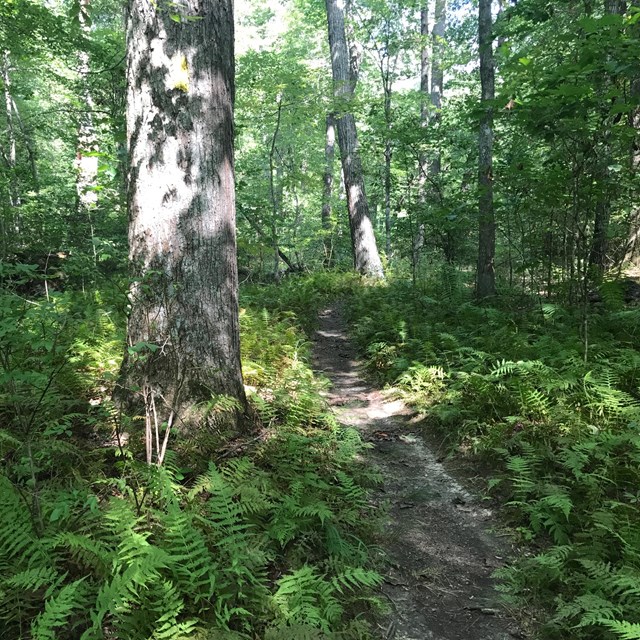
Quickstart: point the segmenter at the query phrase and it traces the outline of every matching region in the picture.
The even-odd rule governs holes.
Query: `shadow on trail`
[[[388,519],[380,544],[386,556],[385,581],[381,590],[391,604],[391,620],[384,623],[381,637],[399,640],[507,640],[526,637],[511,616],[501,606],[491,573],[502,564],[511,551],[506,541],[488,531],[494,523],[492,512],[486,508],[448,473],[416,432],[410,410],[400,401],[387,401],[381,393],[366,382],[360,372],[355,350],[345,332],[346,323],[336,305],[322,312],[314,343],[314,366],[331,380],[332,387],[327,394],[327,399],[341,423],[358,428],[364,440],[374,445],[367,455],[383,474],[384,486],[377,492],[376,501],[387,505]]]

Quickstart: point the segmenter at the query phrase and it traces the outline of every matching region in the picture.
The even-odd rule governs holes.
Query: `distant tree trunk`
[[[326,0],[329,42],[331,56],[335,99],[341,115],[336,119],[348,208],[355,269],[362,274],[376,278],[383,278],[384,274],[369,213],[362,167],[358,149],[355,121],[353,114],[347,111],[354,93],[357,77],[350,63],[351,58],[347,47],[343,9],[339,0]]]
[[[637,205],[632,208],[630,219],[628,237],[625,254],[625,262],[638,263],[638,259],[640,244],[640,205]],[[632,141],[630,151],[630,159],[632,176],[637,177],[640,173],[640,107],[636,107],[629,116],[629,124],[636,132],[635,139]],[[631,97],[636,100],[636,105],[640,100],[640,79],[635,79],[631,85]]]
[[[186,0],[173,8],[144,0],[129,0],[127,32],[128,71],[127,126],[129,153],[128,199],[130,260],[135,281],[130,294],[132,307],[128,325],[128,350],[121,373],[119,397],[136,404],[143,397],[147,424],[147,460],[161,462],[166,446],[157,435],[166,425],[179,427],[183,436],[201,437],[206,426],[226,435],[242,428],[246,402],[241,372],[239,341],[233,145],[234,47],[233,0]],[[182,19],[174,21],[176,10]]]
[[[282,112],[282,97],[279,95],[276,100],[278,106],[276,124],[272,138],[269,153],[269,184],[272,209],[272,219],[271,223],[273,254],[274,260],[274,279],[277,281],[280,275],[279,270],[279,259],[278,220],[280,216],[280,208],[281,200],[276,188],[276,181],[281,170],[280,164],[276,168],[276,144],[280,128]]]
[[[16,172],[17,160],[17,144],[14,120],[11,75],[11,67],[10,52],[6,49],[3,53],[2,72],[4,91],[5,113],[7,129],[7,137],[8,147],[4,154],[4,160],[8,170],[9,176],[9,191],[10,207],[14,209],[20,206],[21,202],[20,189]],[[13,231],[19,233],[20,231],[17,216],[12,222],[14,228]]]
[[[385,251],[388,260],[391,256],[391,190],[392,186],[391,173],[392,151],[391,133],[392,121],[391,103],[392,97],[392,80],[389,68],[387,68],[385,74],[383,70],[384,106],[386,137],[384,155],[385,160],[384,173],[384,195],[385,217]]]
[[[609,168],[611,161],[611,129],[613,125],[611,118],[607,117],[603,123],[602,140],[598,154],[597,185],[598,191],[595,210],[593,234],[589,257],[589,274],[596,282],[601,280],[609,263],[608,255],[608,234],[611,209],[611,193],[609,188],[611,179]],[[611,15],[621,15],[626,9],[626,3],[616,0],[605,0],[605,11]],[[605,80],[605,86],[612,84],[612,79],[608,76]]]
[[[602,184],[598,186],[599,190],[595,207],[595,211],[593,233],[589,256],[589,273],[592,279],[596,281],[601,280],[608,263],[607,253],[608,247],[608,239],[607,239],[610,215],[610,208],[609,195],[607,187],[607,183],[609,179],[609,173],[607,167],[602,167],[600,175]],[[607,158],[610,158],[609,148],[605,153]]]
[[[428,121],[428,110],[429,80],[430,62],[429,55],[430,51],[429,42],[429,6],[427,1],[420,9],[420,34],[422,43],[421,50],[420,84],[421,98],[421,121],[424,127]]]
[[[333,263],[333,233],[332,210],[333,181],[335,150],[335,120],[333,114],[328,114],[326,118],[325,170],[323,177],[323,195],[321,219],[323,232],[323,236],[324,256],[323,263],[326,268],[330,268]]]
[[[491,0],[479,0],[479,49],[480,55],[481,103],[482,112],[480,120],[479,145],[479,244],[476,289],[476,296],[480,299],[496,295],[494,265],[496,238],[496,230],[493,197],[492,157],[493,141],[493,105],[495,86],[494,65],[492,39],[492,23]]]
[[[240,210],[240,212],[254,230],[265,245],[269,243],[270,240],[267,234],[259,223],[245,211]],[[296,269],[289,257],[279,248],[278,249],[279,257],[287,266],[290,271],[295,271]],[[262,264],[262,258],[261,260],[261,266]]]
[[[98,158],[96,154],[98,150],[97,138],[93,114],[95,107],[89,84],[90,62],[89,53],[85,50],[81,50],[78,55],[78,74],[80,82],[80,91],[82,98],[82,108],[80,116],[76,149],[76,189],[77,193],[76,220],[72,221],[70,232],[76,245],[92,252],[94,261],[97,261],[96,247],[93,241],[95,236],[94,221],[94,212],[98,199],[96,190],[98,173]],[[87,40],[89,33],[89,18],[90,0],[80,0],[78,16],[82,35]]]
[[[421,113],[420,118],[422,127],[426,128],[428,124],[429,82],[429,54],[430,50],[428,42],[429,32],[429,6],[427,2],[421,7],[420,14],[421,57],[420,80],[421,104]],[[416,225],[416,232],[413,238],[412,254],[413,278],[415,283],[420,260],[420,254],[425,242],[425,222],[419,218]],[[419,157],[418,162],[419,166],[418,197],[421,212],[426,207],[426,184],[428,169],[428,165],[426,153],[422,152]]]
[[[393,52],[393,47],[391,41],[395,26],[388,15],[384,21],[383,35],[377,47],[378,63],[383,91],[383,109],[385,124],[384,147],[383,190],[385,243],[385,251],[388,261],[391,257],[392,250],[391,241],[391,224],[392,164],[393,149],[392,136],[392,102],[394,77],[398,61],[399,51]]]
[[[436,0],[435,7],[435,20],[432,32],[432,65],[430,95],[430,100],[433,110],[433,114],[430,121],[437,126],[441,123],[442,118],[441,113],[444,81],[443,58],[443,41],[445,33],[446,21],[446,0]],[[441,153],[439,145],[431,161],[429,170],[433,181],[437,183],[441,170]]]
[[[434,18],[434,24],[432,32],[432,64],[430,94],[430,100],[433,113],[429,120],[430,125],[438,132],[442,119],[441,109],[444,86],[444,72],[443,67],[444,39],[446,24],[446,0],[436,0]],[[441,168],[442,164],[440,144],[438,144],[429,164],[429,177],[431,184],[432,200],[437,202],[441,207],[444,203],[441,181]],[[441,233],[443,252],[447,263],[453,263],[455,255],[455,238],[450,229],[446,229]]]
[[[16,101],[12,98],[12,105],[14,115],[22,136],[28,156],[32,179],[33,189],[37,194],[40,188],[39,181],[39,175],[36,160],[36,151],[32,133],[22,120]]]

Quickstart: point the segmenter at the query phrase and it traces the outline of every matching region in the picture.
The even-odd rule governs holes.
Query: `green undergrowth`
[[[276,285],[249,285],[241,289],[241,300],[257,308],[262,308],[296,318],[297,323],[309,334],[316,326],[318,311],[333,300],[347,298],[362,286],[362,277],[352,272],[326,271],[307,274],[293,275],[285,278]]]
[[[366,545],[377,520],[367,492],[380,478],[358,461],[363,444],[355,431],[337,426],[319,395],[323,383],[314,377],[309,365],[309,344],[297,318],[306,313],[307,322],[330,293],[327,279],[324,293],[303,281],[243,293],[241,317],[244,373],[252,400],[263,425],[260,438],[208,462],[203,473],[196,474],[172,451],[161,468],[141,463],[123,440],[112,435],[120,420],[109,399],[123,348],[123,318],[105,302],[106,294],[53,293],[47,298],[27,299],[16,292],[19,272],[0,293],[0,417],[0,636],[4,640],[62,640],[116,638],[136,640],[264,638],[270,640],[370,637],[361,614],[377,604],[371,593],[381,578],[372,568]],[[144,423],[133,418],[130,439],[136,439]]]
[[[599,640],[640,639],[640,309],[626,308],[614,295],[597,307],[581,311],[519,297],[504,296],[493,306],[476,305],[458,273],[446,270],[433,282],[420,288],[401,282],[360,289],[346,307],[369,372],[381,383],[391,384],[424,414],[430,429],[437,429],[453,450],[482,456],[496,469],[487,486],[504,502],[505,513],[516,532],[533,550],[514,566],[500,573],[505,590],[513,602],[539,605],[550,612],[541,632],[544,638]]]

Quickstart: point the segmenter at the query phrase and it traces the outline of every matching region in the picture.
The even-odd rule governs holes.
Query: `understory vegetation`
[[[124,417],[111,405],[110,396],[124,347],[124,319],[115,302],[123,303],[117,291],[53,293],[33,301],[19,294],[18,289],[35,275],[32,269],[4,269],[0,304],[2,425],[0,439],[0,623],[2,640],[72,638],[172,639],[185,638],[365,638],[367,626],[357,615],[372,605],[369,589],[381,581],[368,559],[366,542],[377,521],[366,492],[379,478],[356,460],[363,445],[356,431],[337,426],[319,394],[323,384],[310,370],[308,341],[294,312],[287,311],[302,294],[308,322],[315,313],[314,300],[322,300],[321,288],[312,285],[273,287],[246,293],[241,314],[244,374],[261,427],[255,434],[220,445],[216,460],[181,457],[171,437],[163,466],[144,464],[136,449],[142,418]],[[269,310],[260,303],[260,296],[270,299]]]
[[[640,607],[640,365],[638,308],[626,306],[616,285],[604,286],[603,300],[580,309],[513,294],[485,306],[473,302],[465,273],[444,265],[418,287],[402,280],[365,287],[354,274],[323,273],[288,278],[278,285],[244,287],[241,298],[243,374],[261,429],[247,438],[220,441],[216,460],[186,459],[171,445],[163,466],[143,464],[134,433],[143,418],[121,416],[109,400],[124,347],[122,295],[116,287],[95,293],[51,292],[34,302],[18,292],[37,275],[31,269],[4,267],[1,309],[3,427],[0,431],[0,565],[0,607],[3,638],[293,638],[368,638],[371,632],[363,614],[379,607],[373,588],[381,582],[367,550],[376,533],[377,515],[367,491],[382,479],[358,457],[364,445],[355,431],[337,425],[320,394],[326,383],[310,369],[309,335],[321,306],[341,296],[369,375],[380,384],[390,385],[425,416],[425,428],[438,432],[453,455],[480,456],[492,471],[485,484],[527,552],[512,566],[499,572],[503,591],[514,606],[540,607],[543,638],[637,639]]]
[[[637,308],[624,306],[620,289],[613,284],[604,287],[604,301],[579,310],[533,298],[506,295],[489,307],[473,303],[463,273],[446,266],[421,287],[402,282],[359,290],[346,307],[369,371],[379,382],[391,385],[425,415],[425,428],[439,432],[451,452],[482,456],[494,470],[494,477],[487,478],[487,487],[505,506],[504,514],[518,537],[533,550],[511,567],[499,572],[506,595],[516,605],[540,605],[543,637],[580,639],[640,638],[640,352],[640,315]]]

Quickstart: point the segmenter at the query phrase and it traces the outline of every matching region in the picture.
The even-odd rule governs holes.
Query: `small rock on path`
[[[339,306],[333,306],[320,313],[320,325],[314,340],[314,366],[329,378],[334,385],[326,396],[341,423],[358,428],[364,439],[375,446],[366,454],[384,475],[384,485],[377,495],[378,502],[389,504],[389,518],[380,544],[387,556],[385,579],[382,591],[391,604],[391,619],[381,625],[380,637],[386,640],[508,640],[527,637],[500,604],[491,575],[511,552],[507,543],[489,532],[489,527],[495,523],[490,510],[485,508],[446,471],[420,437],[412,432],[412,412],[400,401],[387,401],[380,392],[366,383],[359,372],[355,350],[344,331],[346,325]]]

